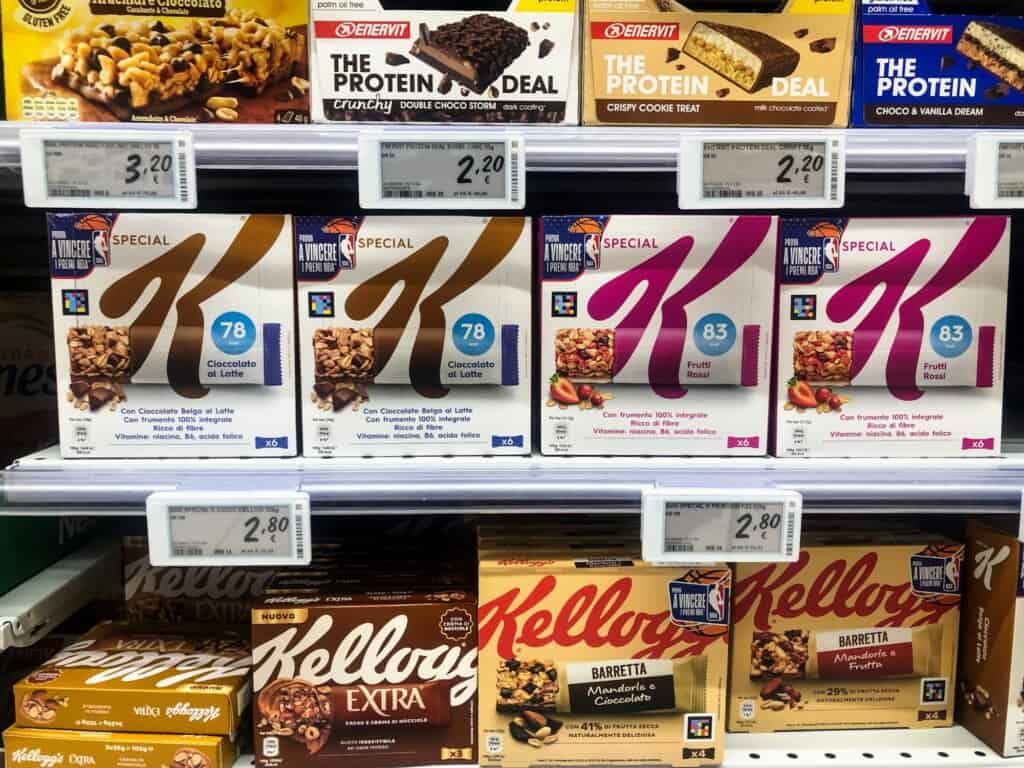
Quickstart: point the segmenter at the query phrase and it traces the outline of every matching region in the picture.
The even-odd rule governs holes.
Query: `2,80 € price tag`
[[[642,502],[643,558],[652,562],[757,562],[794,561],[798,557],[802,506],[802,497],[797,492],[768,489],[736,490],[651,488],[644,492]]]
[[[309,494],[297,491],[247,491],[170,491],[153,493],[147,499],[147,524],[151,563],[156,566],[305,565],[311,561]]]
[[[26,205],[30,207],[63,208],[143,209],[194,209],[196,205],[196,173],[191,134],[187,131],[145,130],[111,130],[91,127],[87,129],[28,129],[20,131],[23,184]]]

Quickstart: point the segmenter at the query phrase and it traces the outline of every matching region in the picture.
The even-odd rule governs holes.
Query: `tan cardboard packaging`
[[[963,610],[964,614],[961,639],[957,720],[1004,757],[1024,756],[1024,547],[1016,536],[970,519],[966,533],[966,572]]]
[[[234,735],[251,695],[249,676],[251,657],[247,640],[236,633],[217,628],[196,626],[150,627],[119,622],[102,622],[14,686],[17,725],[75,730]]]
[[[480,766],[522,767],[596,763],[609,766],[644,764],[690,766],[721,763],[723,746],[724,687],[727,666],[730,571],[724,566],[656,567],[640,560],[636,543],[629,552],[604,556],[599,548],[535,554],[530,547],[483,550],[480,565]]]
[[[232,768],[237,756],[234,741],[224,736],[173,735],[54,730],[13,726],[4,732],[3,737],[8,768],[81,768],[86,765],[98,768]]]
[[[874,728],[925,728],[951,725],[960,611],[960,573],[963,545],[922,533],[863,533],[848,531],[806,531],[797,563],[737,564],[735,571],[728,727],[732,732]]]

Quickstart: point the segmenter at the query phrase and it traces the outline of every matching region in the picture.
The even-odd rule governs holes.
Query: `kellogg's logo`
[[[616,22],[591,22],[591,34],[594,39],[643,40],[677,40],[679,36],[679,23],[638,23]]]
[[[23,747],[8,753],[9,759],[14,763],[28,763],[37,765],[43,768],[51,768],[60,765],[64,762],[64,753],[45,753],[39,748],[33,748],[31,749]]]

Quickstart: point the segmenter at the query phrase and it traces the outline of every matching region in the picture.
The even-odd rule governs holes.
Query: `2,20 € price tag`
[[[194,209],[196,205],[196,172],[191,133],[187,131],[102,129],[91,127],[87,129],[25,129],[20,132],[23,184],[26,205],[30,207],[61,208],[147,209]]]
[[[147,499],[147,524],[151,562],[156,566],[305,565],[311,561],[309,494],[298,491],[246,491],[242,492],[230,491],[170,491],[153,493]]]
[[[360,205],[365,208],[439,209],[521,209],[525,206],[525,166],[522,135],[503,132],[459,132],[387,133],[367,132],[360,136],[359,167]]]
[[[825,208],[842,207],[845,197],[845,135],[839,132],[811,132],[804,134],[727,134],[682,137],[678,174],[679,206],[683,209],[785,208]]]
[[[798,557],[802,506],[800,493],[772,489],[730,490],[708,489],[673,489],[657,487],[643,492],[642,506],[643,558],[652,562],[758,562],[793,561]]]

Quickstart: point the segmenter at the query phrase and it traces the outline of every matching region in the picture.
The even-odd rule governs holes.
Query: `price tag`
[[[443,209],[522,209],[525,204],[525,165],[523,136],[504,133],[483,134],[463,132],[440,136],[436,133],[363,133],[360,138],[359,167],[360,205],[365,208]]]
[[[683,209],[790,208],[841,208],[845,199],[845,134],[809,132],[805,134],[725,134],[695,138],[686,135],[682,140],[678,173],[679,206]]]
[[[799,551],[802,498],[797,492],[768,489],[738,490],[653,488],[643,494],[642,509],[643,558],[653,562],[768,562],[797,560]]]
[[[310,507],[308,494],[296,491],[197,492],[170,491],[153,493],[147,499],[147,523],[151,563],[161,566],[304,565],[310,563]]]
[[[22,172],[26,206],[32,207],[59,208],[151,209],[196,209],[196,174],[191,134],[186,131],[140,130],[111,130],[91,127],[87,129],[25,129],[20,132]]]
[[[1024,133],[1001,133],[980,133],[973,136],[967,154],[966,192],[969,196],[971,209],[993,209],[1024,208]]]

